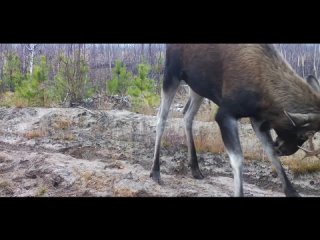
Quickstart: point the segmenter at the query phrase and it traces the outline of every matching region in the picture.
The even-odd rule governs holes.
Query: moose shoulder
[[[242,169],[243,156],[238,132],[237,119],[244,117],[249,117],[256,134],[263,144],[269,158],[275,167],[282,182],[286,196],[297,196],[297,193],[288,179],[280,162],[278,156],[294,154],[304,142],[316,132],[320,130],[320,98],[314,80],[310,78],[306,81],[299,76],[272,45],[262,44],[173,44],[167,46],[166,56],[165,71],[162,93],[162,98],[158,122],[153,166],[150,176],[156,181],[160,182],[160,166],[159,162],[160,144],[170,106],[181,80],[185,81],[191,89],[190,99],[184,111],[185,129],[187,138],[189,157],[192,173],[195,178],[204,178],[199,168],[192,133],[192,124],[194,117],[198,110],[203,98],[207,98],[216,103],[219,107],[216,117],[226,150],[229,156],[234,175],[235,196],[243,196]],[[274,144],[270,134],[270,129],[274,129],[278,136]]]

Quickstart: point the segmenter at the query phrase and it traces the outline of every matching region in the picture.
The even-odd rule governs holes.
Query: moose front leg
[[[216,120],[220,128],[221,133],[223,141],[227,151],[233,171],[234,177],[234,195],[237,197],[243,197],[243,180],[242,171],[243,155],[240,142],[238,131],[238,121],[232,116],[226,112],[225,112],[223,108],[220,108],[216,116]]]
[[[273,141],[269,129],[263,129],[262,126],[263,122],[259,121],[256,120],[251,118],[251,123],[254,130],[257,136],[262,143],[262,144],[269,159],[272,163],[275,168],[278,175],[279,176],[282,183],[283,190],[286,196],[289,197],[299,197],[299,195],[292,185],[292,184],[289,180],[283,168],[276,152],[273,146]]]

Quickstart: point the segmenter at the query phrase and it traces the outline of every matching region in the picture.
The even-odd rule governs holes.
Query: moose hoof
[[[200,170],[198,169],[192,169],[192,176],[196,179],[204,179],[204,177]]]
[[[154,181],[160,185],[162,184],[162,181],[160,177],[160,171],[151,171],[150,176]]]
[[[299,193],[294,190],[290,190],[285,192],[286,197],[301,197]]]

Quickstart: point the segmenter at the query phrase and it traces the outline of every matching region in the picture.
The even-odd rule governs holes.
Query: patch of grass
[[[53,125],[53,128],[58,129],[62,129],[64,130],[70,128],[70,127],[72,123],[72,121],[68,119],[61,119],[57,120]]]
[[[10,183],[6,181],[2,181],[1,183],[0,181],[0,188],[6,188],[10,186]]]
[[[14,192],[13,188],[12,188],[10,183],[6,181],[2,181],[1,183],[0,181],[0,187],[1,193],[7,195],[11,196],[15,193]]]
[[[246,150],[248,151],[244,151],[243,156],[244,154],[244,159],[247,160],[262,160],[267,159],[267,157],[262,150],[260,151],[254,151]]]
[[[15,106],[14,101],[14,92],[13,92],[8,91],[0,95],[0,106],[9,107],[13,107]]]
[[[80,116],[78,122],[78,126],[81,128],[85,128],[86,126],[85,119],[86,121],[86,116],[82,116],[84,115]]]
[[[24,99],[20,97],[14,92],[6,91],[8,92],[3,93],[0,97],[0,106],[9,107],[23,108],[26,107],[30,106],[29,102]]]
[[[28,105],[26,101],[22,99],[17,97],[17,98],[14,99],[14,104],[16,108],[21,108],[28,107]]]
[[[182,148],[186,148],[186,139],[184,135],[181,135],[172,129],[165,132],[162,138],[161,145],[164,148],[176,151],[182,150]]]
[[[14,107],[16,106],[15,101],[16,101],[16,97],[14,93],[15,92],[12,92],[8,91],[0,95],[0,106],[7,107]]]
[[[146,105],[142,105],[140,106],[132,107],[131,111],[132,110],[134,112],[141,114],[155,116],[157,113],[156,108]]]
[[[30,139],[41,137],[47,136],[48,134],[47,132],[41,129],[35,129],[37,130],[33,130],[25,132],[23,135],[25,138]]]
[[[76,136],[72,133],[65,133],[67,134],[63,134],[63,140],[71,141],[76,139]]]
[[[196,149],[197,153],[203,153],[207,152],[216,153],[220,153],[220,154],[224,152],[224,145],[221,137],[220,134],[215,134],[213,137],[204,127],[202,130],[201,128],[199,133],[194,134],[194,142]],[[185,133],[182,135],[172,129],[168,131],[163,135],[161,146],[165,148],[177,151],[181,150],[181,148],[187,148],[187,144],[186,140]]]
[[[84,171],[81,175],[81,176],[85,181],[86,182],[90,181],[92,179],[93,173],[89,171],[85,172]]]
[[[94,189],[98,191],[104,191],[107,184],[108,180],[105,179],[98,175],[97,177],[96,172],[92,171],[80,171],[77,169],[75,169],[75,170],[80,177],[81,181],[81,184],[86,188]]]
[[[310,173],[319,172],[320,170],[320,160],[317,158],[301,159],[294,156],[293,156],[284,157],[283,162],[283,164],[288,167],[290,171],[292,171],[294,175],[301,175]]]
[[[73,133],[67,132],[68,133],[61,132],[59,133],[58,133],[52,138],[55,140],[62,140],[71,141],[76,139],[76,137]]]
[[[35,197],[42,197],[48,192],[48,188],[45,186],[41,186],[43,187],[40,187],[35,195]]]
[[[212,137],[205,129],[201,129],[199,134],[195,135],[194,137],[194,141],[196,149],[197,152],[202,153],[209,152],[214,153],[218,153],[220,154],[224,152],[224,145],[221,136],[218,134],[214,134],[216,135]]]

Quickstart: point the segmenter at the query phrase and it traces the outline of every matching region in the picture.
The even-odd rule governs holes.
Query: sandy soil
[[[203,180],[193,180],[187,160],[187,148],[182,144],[163,147],[161,153],[161,174],[164,185],[158,185],[150,179],[149,174],[152,163],[156,117],[137,114],[123,110],[101,111],[76,108],[71,109],[55,108],[0,108],[0,196],[65,196],[130,196],[145,197],[149,196],[168,197],[226,197],[233,196],[233,177],[227,154],[198,153],[200,168],[205,176]],[[244,187],[245,195],[251,197],[283,197],[279,180],[272,170],[271,164],[266,160],[246,160],[244,172]],[[320,188],[319,173],[298,176],[294,176],[286,169],[289,177],[302,196],[320,196]],[[260,147],[249,125],[242,124],[240,130],[243,148]],[[166,135],[174,130],[177,142],[184,139],[183,124],[182,118],[170,118],[166,130]],[[210,122],[201,122],[197,121],[194,125],[194,134],[205,131],[213,136],[218,132],[217,124]]]

